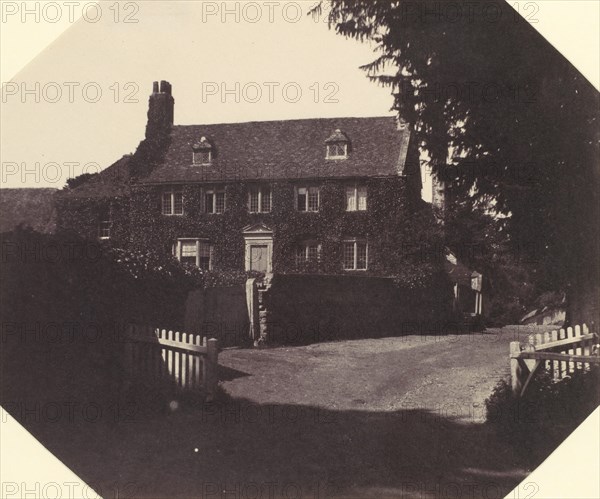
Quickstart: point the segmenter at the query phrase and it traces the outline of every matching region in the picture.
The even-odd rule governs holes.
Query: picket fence
[[[523,345],[517,341],[510,343],[511,380],[513,392],[519,396],[522,396],[539,367],[543,367],[551,373],[554,379],[560,379],[577,371],[588,370],[592,364],[600,364],[600,352],[598,346],[598,335],[590,331],[586,324],[568,328],[529,335],[528,343]]]
[[[126,353],[128,370],[130,374],[155,381],[162,381],[166,380],[179,391],[185,391],[204,392],[209,400],[215,396],[218,383],[218,340],[204,338],[197,334],[181,332],[156,328],[150,326],[130,325],[127,336],[128,340]]]

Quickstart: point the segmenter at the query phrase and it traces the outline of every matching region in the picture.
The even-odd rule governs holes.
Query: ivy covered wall
[[[325,180],[315,185],[320,185],[320,206],[318,212],[298,212],[295,206],[295,186],[300,184],[289,181],[270,182],[272,194],[272,209],[270,213],[249,213],[247,207],[249,182],[239,182],[225,185],[226,208],[223,214],[204,213],[203,188],[201,184],[190,184],[182,187],[184,206],[184,215],[161,215],[161,194],[165,186],[136,186],[132,193],[130,215],[130,243],[136,249],[151,249],[169,254],[177,238],[207,238],[214,246],[213,269],[220,271],[244,270],[244,241],[242,229],[246,226],[262,222],[273,230],[273,270],[277,273],[296,272],[295,247],[301,240],[312,239],[321,244],[321,260],[319,265],[310,269],[310,273],[351,273],[342,269],[342,240],[347,237],[365,238],[369,245],[368,271],[356,271],[361,274],[402,277],[408,264],[427,265],[419,255],[409,254],[404,249],[434,238],[439,231],[428,210],[422,208],[418,200],[410,197],[405,178],[393,177],[366,180],[368,192],[367,211],[345,211],[345,182],[338,180]],[[419,273],[426,274],[427,268],[421,268]]]
[[[305,268],[308,273],[336,274],[340,273],[394,277],[410,287],[428,284],[431,276],[438,273],[443,263],[443,255],[440,251],[441,231],[427,206],[414,196],[404,177],[387,177],[367,179],[367,211],[345,211],[345,181],[328,179],[315,184],[320,186],[320,204],[318,212],[298,212],[295,206],[295,186],[303,184],[291,181],[271,182],[272,208],[271,213],[249,213],[247,207],[249,182],[241,181],[225,185],[226,207],[223,214],[204,213],[202,184],[183,185],[184,215],[162,215],[161,210],[161,194],[166,186],[138,184],[132,188],[130,196],[78,197],[64,195],[58,200],[58,230],[72,230],[89,239],[98,238],[98,223],[106,209],[111,213],[111,245],[127,249],[149,251],[170,256],[176,238],[207,238],[213,246],[213,269],[217,272],[244,272],[245,249],[242,228],[261,222],[273,229],[273,272],[278,273],[296,273],[295,248],[301,240],[312,239],[321,244],[320,265]],[[347,237],[363,238],[368,241],[368,271],[344,271],[342,265],[342,240]]]
[[[130,237],[131,229],[129,221],[130,206],[130,198],[126,196],[107,196],[103,197],[95,196],[72,196],[68,194],[59,195],[56,200],[57,214],[57,232],[72,231],[84,238],[93,241],[99,238],[99,223],[108,212],[111,220],[110,237],[110,245],[119,248],[128,248],[130,244]]]

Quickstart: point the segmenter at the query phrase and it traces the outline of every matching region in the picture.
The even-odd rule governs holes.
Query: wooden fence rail
[[[577,371],[588,370],[592,364],[600,364],[600,353],[598,349],[598,336],[584,324],[553,331],[529,335],[529,342],[524,345],[517,341],[510,343],[511,381],[513,392],[519,396],[522,396],[537,370],[542,366],[550,372],[554,379],[560,379]]]
[[[149,326],[131,325],[127,335],[127,344],[126,361],[130,375],[139,376],[155,381],[168,380],[180,391],[205,391],[209,400],[215,396],[218,383],[217,371],[218,365],[218,340],[203,338],[197,334],[154,328]]]

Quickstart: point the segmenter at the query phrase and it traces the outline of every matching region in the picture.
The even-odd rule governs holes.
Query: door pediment
[[[253,235],[272,235],[273,233],[272,229],[263,223],[257,223],[246,226],[242,229],[242,233],[246,236]]]

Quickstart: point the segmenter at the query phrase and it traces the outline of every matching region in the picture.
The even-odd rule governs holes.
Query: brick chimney
[[[153,82],[153,91],[149,98],[148,120],[146,130],[146,138],[150,138],[155,137],[160,134],[168,133],[173,124],[174,112],[174,99],[172,96],[172,88],[170,83],[164,80],[160,82]]]

